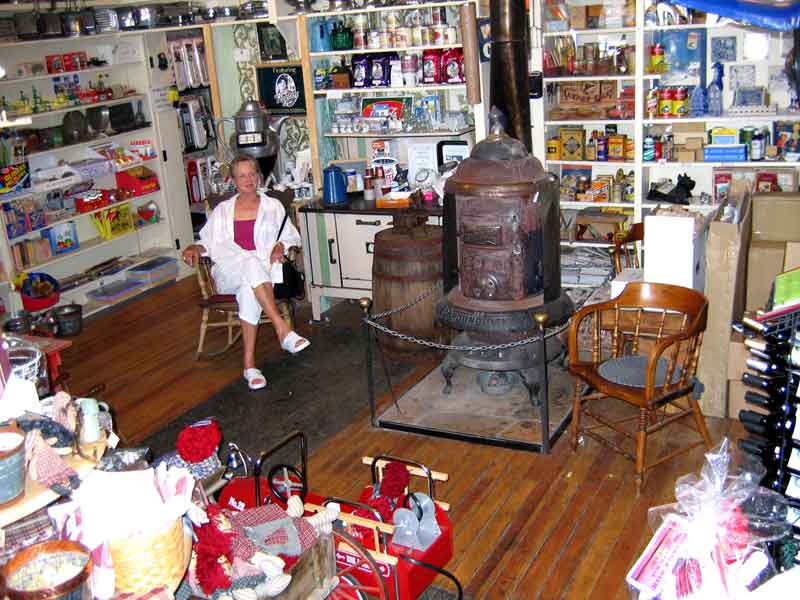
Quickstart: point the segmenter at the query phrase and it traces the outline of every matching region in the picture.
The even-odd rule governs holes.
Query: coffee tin
[[[438,46],[444,44],[445,30],[446,32],[447,27],[442,25],[437,25],[432,27],[432,31],[433,35],[432,40],[432,45]]]
[[[432,44],[432,30],[430,26],[421,26],[421,46],[428,46]]]
[[[380,31],[374,30],[370,30],[368,34],[367,43],[367,48],[372,49],[381,49],[381,40]]]
[[[422,31],[424,27],[420,25],[411,28],[411,41],[410,45],[418,47],[423,45],[423,40]]]
[[[398,27],[394,33],[394,48],[405,48],[409,46],[411,41],[411,29],[408,27]]]
[[[458,29],[454,26],[446,26],[444,33],[444,44],[458,44]]]

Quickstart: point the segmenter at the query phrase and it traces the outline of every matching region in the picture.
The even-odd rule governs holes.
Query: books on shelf
[[[51,258],[52,254],[50,242],[48,238],[33,238],[23,240],[12,244],[11,249],[15,268],[18,272],[41,263]]]

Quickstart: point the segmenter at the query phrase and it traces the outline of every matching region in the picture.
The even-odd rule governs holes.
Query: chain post
[[[366,361],[367,377],[368,394],[370,405],[372,427],[377,427],[376,409],[375,402],[375,388],[373,368],[372,347],[372,329],[369,323],[370,310],[372,306],[372,300],[367,297],[363,297],[359,300],[359,304],[364,314],[365,357]]]
[[[541,385],[539,389],[539,395],[540,415],[542,426],[542,435],[541,446],[543,454],[550,454],[549,407],[548,370],[547,363],[546,324],[549,315],[543,311],[532,314],[533,318],[539,326],[541,343]]]

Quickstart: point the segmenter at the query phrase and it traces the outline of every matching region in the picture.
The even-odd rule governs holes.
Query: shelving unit
[[[25,158],[38,165],[79,160],[93,146],[113,142],[123,147],[135,139],[147,138],[158,158],[140,163],[157,174],[160,190],[84,213],[78,213],[47,224],[42,228],[9,239],[5,226],[0,237],[0,258],[10,276],[15,272],[11,245],[41,237],[44,230],[72,221],[77,229],[79,248],[24,267],[28,271],[43,271],[58,279],[80,273],[92,266],[114,257],[141,256],[157,249],[159,253],[175,256],[175,250],[193,242],[180,148],[177,116],[171,105],[165,105],[152,90],[159,86],[154,77],[158,71],[156,55],[162,50],[155,42],[165,29],[159,29],[157,34],[154,30],[141,30],[72,38],[41,39],[0,44],[0,63],[9,72],[15,72],[15,64],[43,60],[45,55],[81,50],[91,56],[101,56],[109,61],[108,65],[69,72],[0,80],[0,95],[23,91],[31,98],[30,86],[34,84],[44,98],[55,96],[54,90],[47,86],[53,78],[78,75],[82,86],[98,75],[106,75],[105,82],[114,89],[122,86],[136,92],[113,100],[60,108],[56,110],[25,115],[33,121],[26,129],[59,128],[65,114],[72,111],[84,112],[89,108],[131,103],[135,114],[139,102],[147,122],[145,126],[110,135],[100,134],[94,139],[33,152]],[[137,205],[153,202],[159,207],[159,221],[147,223],[111,239],[100,238],[89,215],[127,204],[135,217]],[[96,177],[93,186],[98,189],[116,188],[115,172],[132,168],[139,164],[129,163],[113,170],[110,174]],[[38,189],[32,188],[24,193],[0,196],[0,204],[27,198],[43,203],[44,196]],[[87,303],[85,292],[93,286],[87,285],[64,292],[61,302]],[[20,308],[19,297],[14,293],[10,310]],[[19,5],[8,5],[0,10],[20,10]]]
[[[612,174],[618,167],[634,173],[635,200],[632,204],[604,203],[562,202],[562,208],[575,210],[589,207],[628,208],[633,222],[641,221],[657,204],[645,200],[650,184],[665,176],[675,182],[679,174],[686,173],[697,183],[693,195],[713,191],[713,173],[715,169],[797,169],[800,163],[764,160],[760,161],[712,162],[679,160],[669,161],[644,161],[643,148],[645,137],[654,133],[671,133],[684,125],[703,124],[703,136],[714,126],[725,126],[738,129],[743,126],[769,127],[776,121],[800,121],[800,112],[793,113],[781,107],[788,107],[788,95],[774,86],[770,77],[771,71],[782,70],[784,62],[783,50],[787,48],[786,34],[772,33],[735,23],[674,25],[653,27],[644,25],[645,10],[651,2],[643,0],[635,1],[635,26],[603,29],[566,29],[562,31],[547,31],[544,16],[545,0],[535,0],[529,15],[532,38],[530,62],[531,70],[544,70],[544,50],[553,48],[560,37],[569,38],[564,44],[596,43],[602,48],[624,43],[633,46],[633,70],[625,73],[594,74],[584,73],[578,76],[550,76],[542,78],[545,88],[573,82],[615,82],[618,88],[623,85],[632,87],[634,96],[633,119],[615,120],[591,118],[577,121],[549,118],[546,108],[548,93],[543,101],[532,101],[531,106],[534,156],[546,157],[546,140],[561,127],[583,127],[589,136],[592,130],[615,124],[633,143],[633,158],[623,162],[576,160],[544,160],[545,169],[559,174],[564,166],[592,167],[593,174]],[[723,107],[727,112],[733,101],[729,68],[733,65],[752,65],[755,73],[755,85],[769,87],[770,101],[780,107],[772,113],[748,114],[733,114],[725,112],[719,117],[647,118],[646,103],[648,90],[656,86],[683,86],[706,85],[711,77],[711,40],[717,37],[736,37],[737,60],[725,63]],[[698,31],[698,44],[705,44],[704,71],[690,75],[688,68],[674,73],[649,73],[649,47],[665,37]],[[744,52],[752,52],[753,44],[747,44],[749,34],[763,34],[769,36],[769,52],[765,57],[744,59]],[[692,210],[705,211],[707,207],[692,205]],[[571,6],[584,6],[581,2],[567,2]]]
[[[475,131],[475,127],[469,127],[456,130],[436,130],[416,132],[383,133],[379,132],[371,133],[324,133],[322,136],[332,138],[363,138],[386,139],[399,139],[412,138],[435,137],[445,137],[462,136]]]
[[[346,95],[359,94],[373,94],[377,92],[394,94],[401,93],[427,92],[442,91],[451,91],[464,90],[467,84],[431,84],[426,85],[403,87],[385,87],[377,88],[371,87],[339,89],[330,89],[314,90],[314,96],[324,96],[330,99],[340,98]]]
[[[370,54],[390,52],[421,52],[425,50],[444,50],[452,48],[459,48],[463,45],[457,42],[452,44],[448,44],[420,46],[391,47],[375,49],[376,48],[369,49],[365,48],[361,49],[339,50],[326,51],[322,52],[310,52],[309,55],[312,58],[335,57],[349,55]]]

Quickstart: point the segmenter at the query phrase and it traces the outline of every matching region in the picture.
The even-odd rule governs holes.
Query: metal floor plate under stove
[[[416,384],[409,389],[377,417],[377,426],[384,428],[527,450],[542,451],[543,433],[539,409],[531,404],[528,391],[518,380],[508,390],[499,390],[496,394],[483,392],[479,378],[481,372],[471,369],[457,369],[452,376],[452,389],[448,395],[443,392],[446,382],[438,365]],[[567,372],[550,364],[548,371],[549,405],[549,420],[548,445],[552,445],[565,430],[570,420],[574,380]]]

